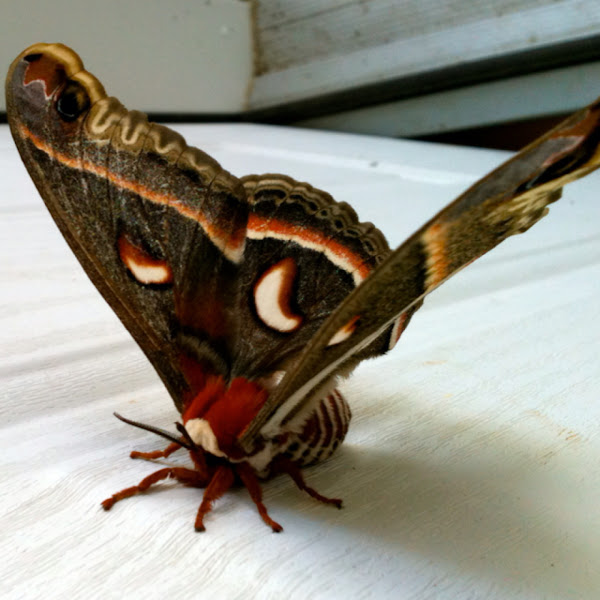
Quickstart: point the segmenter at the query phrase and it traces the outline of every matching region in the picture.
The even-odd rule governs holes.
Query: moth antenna
[[[183,437],[187,439],[185,441],[177,437],[173,434],[163,429],[153,426],[132,420],[126,418],[114,411],[114,416],[125,423],[155,434],[179,445],[189,450],[196,446],[195,445],[188,435]],[[192,441],[193,447],[188,443]]]
[[[204,452],[194,441],[185,427],[181,422],[176,422],[175,426],[182,436],[189,444],[189,448],[192,458],[195,462],[198,469],[202,472],[207,473],[208,470]]]

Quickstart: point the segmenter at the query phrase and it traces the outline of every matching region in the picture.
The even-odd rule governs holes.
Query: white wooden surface
[[[3,126],[0,130],[0,212],[2,293],[0,297],[0,448],[0,593],[2,598],[278,598],[551,599],[597,598],[600,587],[600,406],[599,365],[600,229],[599,176],[572,185],[543,221],[525,235],[513,238],[454,278],[429,298],[391,355],[363,364],[342,387],[356,415],[347,442],[329,462],[306,471],[306,476],[322,493],[345,498],[342,511],[313,502],[282,477],[264,485],[265,502],[286,531],[275,536],[261,521],[243,489],[226,494],[206,521],[207,533],[197,535],[192,527],[201,492],[171,484],[102,512],[99,501],[153,471],[154,465],[126,458],[131,449],[149,450],[161,445],[154,437],[119,423],[111,414],[115,409],[132,418],[170,428],[177,415],[168,395],[134,343],[85,277],[39,199]],[[504,158],[501,153],[348,135],[246,125],[179,127],[191,139],[236,173],[282,171],[326,189],[355,205],[363,219],[378,222],[394,246],[472,181]]]
[[[295,124],[305,127],[393,137],[410,137],[499,124],[505,122],[571,112],[592,102],[600,92],[600,61],[588,63],[454,89],[337,113],[303,120]]]
[[[257,43],[260,71],[255,80],[249,102],[250,108],[260,108],[319,96],[462,64],[540,48],[597,35],[600,30],[600,3],[584,0],[440,0],[340,0],[259,0],[257,12]]]
[[[339,0],[258,0],[256,13],[261,55],[261,67],[264,72],[272,72],[337,56],[343,56],[365,49],[381,48],[397,41],[413,39],[414,47],[409,57],[397,57],[395,61],[422,61],[426,71],[451,58],[460,62],[477,58],[468,54],[458,57],[462,48],[472,50],[480,42],[485,42],[489,53],[512,52],[577,38],[597,33],[599,12],[596,4],[582,0],[480,0],[474,3],[467,0]],[[435,34],[447,42],[447,57],[433,53],[429,42]],[[460,34],[470,30],[481,40],[460,39]],[[525,34],[527,30],[536,33],[528,38]],[[391,70],[392,64],[380,66]]]

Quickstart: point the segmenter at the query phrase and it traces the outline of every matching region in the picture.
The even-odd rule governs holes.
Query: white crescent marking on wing
[[[165,264],[146,265],[135,262],[131,257],[125,257],[125,262],[127,267],[135,278],[141,283],[146,284],[160,284],[168,282],[171,276],[171,272],[167,265]]]
[[[254,295],[256,310],[259,317],[267,326],[277,331],[286,333],[293,331],[299,327],[302,321],[302,316],[294,315],[290,310],[288,301],[294,272],[290,270],[294,268],[294,263],[284,259],[266,271],[255,286]]]

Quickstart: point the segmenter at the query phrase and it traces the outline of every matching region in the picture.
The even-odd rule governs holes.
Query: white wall
[[[36,42],[61,42],[70,46],[80,54],[87,68],[103,82],[109,94],[117,96],[127,107],[147,111],[175,113],[238,112],[244,108],[253,68],[251,29],[251,3],[243,0],[194,1],[186,0],[103,0],[97,1],[51,0],[0,0],[0,66],[6,71],[11,61],[26,47]],[[6,110],[2,93],[0,111]]]

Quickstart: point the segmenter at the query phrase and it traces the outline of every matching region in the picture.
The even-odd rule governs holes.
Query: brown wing
[[[291,369],[310,340],[332,312],[347,296],[391,251],[382,233],[370,223],[360,223],[355,212],[348,204],[336,202],[329,194],[280,174],[251,175],[243,178],[251,209],[247,231],[246,249],[240,271],[240,301],[238,309],[243,321],[252,326],[240,328],[237,334],[232,376],[256,377]],[[379,350],[382,354],[387,348],[387,340],[382,339]]]
[[[178,134],[160,125],[150,124],[144,114],[127,110],[114,98],[108,97],[98,79],[84,70],[82,62],[72,50],[59,44],[38,44],[27,49],[11,64],[6,83],[8,121],[20,154],[50,212],[87,273],[151,361],[181,410],[185,393],[193,393],[194,381],[200,385],[203,370],[227,374],[227,329],[236,327],[235,295],[230,293],[244,248],[248,208],[244,187],[212,158],[187,144]],[[222,298],[224,303],[217,306],[214,298]]]
[[[390,251],[382,234],[371,224],[360,224],[351,206],[335,202],[328,194],[282,175],[248,176],[241,182],[226,172],[212,158],[187,144],[177,133],[148,121],[142,113],[126,110],[116,99],[107,97],[101,84],[86,70],[73,50],[59,44],[38,44],[25,50],[12,64],[6,81],[8,118],[19,151],[48,208],[86,272],[154,365],[180,410],[201,386],[207,373],[215,373],[229,380],[237,376],[272,381],[293,367],[306,344],[339,303]],[[371,349],[371,355],[388,349],[389,331]]]
[[[562,186],[591,172],[599,166],[600,105],[599,101],[576,113],[550,132],[533,143],[471,187],[415,233],[386,259],[361,286],[354,290],[329,318],[305,349],[299,363],[287,374],[243,436],[242,443],[249,448],[258,434],[269,436],[296,413],[313,391],[337,373],[363,349],[379,336],[393,320],[417,307],[424,297],[456,272],[512,235],[524,232],[548,212],[547,205],[560,198]],[[331,345],[331,339],[351,319],[358,320],[354,333],[342,343]]]

